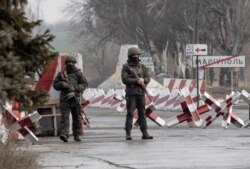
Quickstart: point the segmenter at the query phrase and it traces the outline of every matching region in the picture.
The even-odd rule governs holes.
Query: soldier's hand
[[[138,84],[143,85],[144,85],[144,78],[139,78],[137,82]]]
[[[68,83],[64,82],[62,82],[62,88],[65,89],[69,89],[70,87]]]

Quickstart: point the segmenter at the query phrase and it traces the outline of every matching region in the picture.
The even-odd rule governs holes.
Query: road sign
[[[187,44],[186,47],[186,55],[195,55],[197,60],[198,60],[198,56],[205,55],[207,55],[207,45],[205,44]],[[199,80],[199,69],[198,62],[195,63],[197,63],[196,70],[197,68],[196,73],[197,73],[196,76],[198,82]],[[199,92],[197,89],[197,98],[199,101]],[[199,88],[199,83],[197,83],[197,88]],[[197,102],[197,107],[199,107],[199,102]]]
[[[193,67],[196,67],[197,65],[197,58],[198,60],[198,64],[200,68],[218,67],[245,67],[245,56],[199,56],[198,58],[194,57],[192,59]]]
[[[203,55],[207,55],[207,44],[187,44],[186,47],[186,55],[199,55],[197,56]]]

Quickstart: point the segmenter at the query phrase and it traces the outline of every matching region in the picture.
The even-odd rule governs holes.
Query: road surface
[[[212,169],[250,169],[250,133],[249,128],[241,129],[235,128],[232,124],[226,129],[221,127],[221,118],[217,119],[211,126],[206,129],[198,128],[188,128],[188,125],[185,123],[169,128],[167,126],[159,127],[148,118],[149,133],[154,136],[154,140],[142,140],[139,128],[133,128],[132,133],[133,140],[129,141],[125,140],[124,121],[125,123],[125,113],[119,113],[113,110],[108,109],[88,108],[86,113],[90,119],[91,124],[90,128],[87,128],[81,142],[75,142],[71,136],[68,143],[64,143],[57,137],[39,137],[40,141],[38,145],[28,145],[31,150],[39,153],[39,165],[44,169],[73,169],[77,168],[81,169]],[[161,111],[157,111],[164,120],[168,119],[179,114],[179,112]],[[248,109],[243,110],[234,110],[235,113],[241,117],[244,121],[248,119]],[[207,115],[205,114],[203,120]]]

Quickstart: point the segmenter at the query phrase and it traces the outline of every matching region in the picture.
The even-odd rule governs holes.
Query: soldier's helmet
[[[141,50],[137,47],[132,47],[128,49],[128,56],[127,54],[128,57],[134,55],[140,55],[141,54]]]
[[[76,63],[77,61],[75,57],[74,56],[70,56],[70,55],[66,57],[65,63],[69,62],[73,62]]]

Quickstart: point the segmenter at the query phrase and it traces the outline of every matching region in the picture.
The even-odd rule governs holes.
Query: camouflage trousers
[[[72,127],[73,135],[75,136],[79,136],[81,133],[81,122],[80,115],[81,111],[79,107],[73,102],[67,101],[69,102],[64,102],[60,104],[61,118],[60,130],[60,134],[62,134],[68,137],[69,135],[69,134],[70,114],[71,112],[72,118]]]
[[[145,96],[143,95],[127,95],[126,98],[127,104],[126,102],[127,112],[125,125],[125,129],[126,131],[130,131],[132,130],[133,122],[133,114],[136,109],[137,109],[138,113],[138,123],[140,127],[141,130],[146,130],[147,128],[147,123],[145,113]]]

